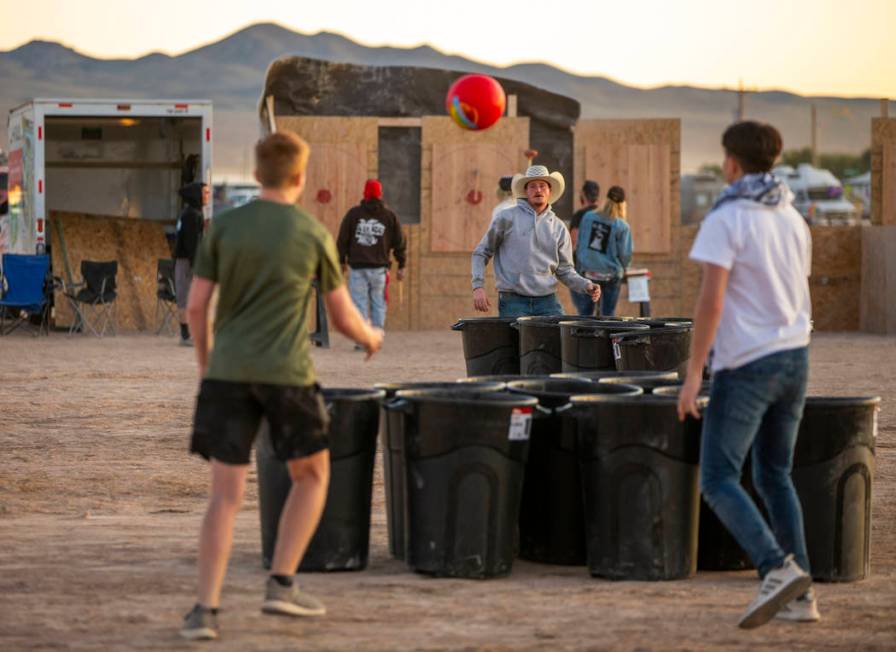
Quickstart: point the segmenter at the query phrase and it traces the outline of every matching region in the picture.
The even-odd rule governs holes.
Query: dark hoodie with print
[[[391,267],[390,254],[391,249],[400,270],[404,268],[406,260],[406,242],[399,219],[380,199],[365,199],[358,205],[350,209],[341,223],[337,241],[337,246],[340,263],[346,263],[351,267],[356,269],[386,267]]]
[[[199,182],[194,182],[184,186],[178,191],[185,203],[177,223],[174,253],[175,258],[188,258],[192,267],[203,229],[202,192],[206,184]]]

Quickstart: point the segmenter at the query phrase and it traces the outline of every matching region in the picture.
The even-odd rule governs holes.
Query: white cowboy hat
[[[529,167],[524,174],[515,174],[512,180],[511,185],[513,196],[517,198],[521,198],[526,197],[525,187],[528,182],[535,180],[541,180],[547,182],[551,189],[550,203],[556,202],[564,192],[565,186],[565,182],[561,173],[556,171],[549,173],[547,167],[539,165],[535,165]]]

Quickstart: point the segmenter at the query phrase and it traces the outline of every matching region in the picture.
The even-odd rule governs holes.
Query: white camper
[[[185,175],[211,185],[212,138],[212,106],[209,100],[36,99],[11,110],[8,121],[9,213],[0,218],[0,253],[40,253],[46,251],[48,220],[51,211],[76,212],[95,215],[169,221],[176,220],[180,209],[178,191]],[[211,217],[211,207],[207,206],[206,218]]]
[[[854,224],[859,217],[857,209],[853,203],[845,199],[842,184],[830,171],[813,167],[809,164],[803,163],[794,168],[785,164],[777,167],[772,171],[784,179],[794,194],[794,206],[807,220],[810,224],[831,225],[841,225]]]

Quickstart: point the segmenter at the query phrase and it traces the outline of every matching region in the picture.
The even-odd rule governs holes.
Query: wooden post
[[[881,98],[880,102],[881,118],[889,118],[889,98]]]
[[[812,164],[815,168],[819,166],[818,144],[817,112],[816,110],[816,106],[813,102],[811,105],[811,150]]]
[[[507,98],[507,117],[517,117],[517,94],[510,94]]]
[[[274,113],[274,95],[268,95],[265,99],[265,103],[267,112],[268,124],[270,133],[274,133],[277,131]]]

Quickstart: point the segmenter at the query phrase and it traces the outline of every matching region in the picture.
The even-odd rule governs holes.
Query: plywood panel
[[[683,299],[683,289],[670,298],[661,298],[655,292],[669,280],[681,284],[682,266],[688,244],[682,242],[679,212],[680,138],[680,121],[676,119],[633,119],[629,120],[580,120],[575,127],[575,173],[574,188],[579,189],[586,178],[594,178],[601,184],[603,196],[613,182],[624,186],[631,197],[629,211],[635,246],[632,267],[646,267],[652,271],[652,314],[679,315],[692,309],[692,301]],[[634,207],[632,200],[637,193],[631,181],[619,182],[611,179],[626,179],[633,168],[636,174],[647,178],[665,175],[666,189],[651,197],[649,190],[644,200],[660,202],[659,212],[669,216],[656,222],[644,219],[638,214],[645,211]],[[668,147],[668,156],[661,165],[669,164],[666,172],[654,170],[655,159],[647,148],[657,146]],[[639,306],[627,303],[622,296],[616,314],[637,314]],[[591,161],[592,171],[588,169],[591,157],[598,157],[597,166],[606,172],[593,172],[595,160]],[[640,186],[644,183],[637,180],[636,185]]]
[[[407,256],[404,281],[398,282],[395,276],[396,266],[392,268],[392,283],[390,283],[390,293],[387,312],[386,326],[387,330],[410,330],[414,327],[412,317],[419,292],[420,282],[420,230],[418,225],[405,225],[403,229],[407,240]]]
[[[896,224],[896,118],[873,118],[871,128],[871,173],[872,177],[871,194],[871,220],[873,224]]]
[[[604,191],[615,185],[619,185],[627,192],[628,218],[637,252],[647,253],[670,253],[672,249],[670,199],[670,146],[665,144],[586,144],[585,149],[585,177],[591,179],[598,179]]]
[[[896,225],[865,227],[862,234],[862,269],[860,315],[860,327],[862,331],[880,334],[896,334]]]
[[[494,203],[494,189],[497,180],[506,170],[513,170],[516,162],[512,152],[502,145],[477,143],[454,145],[433,144],[432,149],[432,205],[431,248],[432,252],[471,252],[488,228]]]
[[[884,225],[896,225],[896,138],[892,141],[885,142],[882,147],[882,165],[880,178],[881,182],[881,218],[880,223]]]
[[[364,183],[367,178],[367,168],[366,145],[362,143],[346,143],[334,144],[313,144],[313,152],[308,164],[305,189],[299,201],[300,205],[322,222],[335,238],[342,219],[350,208],[359,202],[363,194]]]
[[[49,230],[52,253],[52,269],[55,276],[66,279],[66,257],[74,282],[81,282],[80,265],[82,260],[102,261],[117,260],[118,264],[117,284],[118,293],[116,307],[119,331],[143,331],[155,329],[156,283],[157,259],[171,257],[162,223],[148,220],[79,214],[53,211],[50,216]],[[74,315],[60,289],[54,296],[54,318],[56,327],[67,327],[71,325]]]
[[[304,116],[276,117],[276,123],[278,130],[286,130],[294,132],[311,144],[313,156],[315,143],[361,143],[376,144],[378,119],[373,117]]]
[[[470,253],[486,230],[495,201],[495,191],[499,177],[524,170],[527,163],[524,153],[528,146],[529,118],[504,118],[488,130],[475,132],[461,129],[448,117],[427,117],[422,118],[423,143],[421,185],[421,217],[423,253],[457,252]],[[471,224],[470,232],[460,236],[464,224]]]

